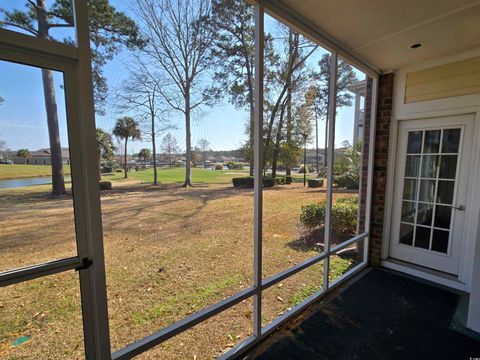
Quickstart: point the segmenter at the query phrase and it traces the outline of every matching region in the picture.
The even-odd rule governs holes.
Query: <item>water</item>
[[[0,189],[13,188],[24,187],[29,186],[42,185],[51,184],[51,177],[36,177],[34,178],[24,178],[16,179],[0,180]],[[65,176],[65,181],[70,181],[70,176]]]

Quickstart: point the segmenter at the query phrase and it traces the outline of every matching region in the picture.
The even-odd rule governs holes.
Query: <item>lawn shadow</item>
[[[287,246],[294,250],[304,252],[308,252],[313,251],[322,252],[324,248],[325,231],[323,225],[322,227],[318,227],[311,230],[302,230],[298,238],[287,243]],[[354,236],[356,234],[349,235],[339,236],[333,232],[331,234],[330,246],[332,247],[342,243]]]
[[[322,227],[320,228],[316,228],[312,230],[304,231],[301,232],[298,238],[287,243],[287,246],[294,250],[302,252],[308,252],[313,251],[322,252],[324,248],[324,228]]]

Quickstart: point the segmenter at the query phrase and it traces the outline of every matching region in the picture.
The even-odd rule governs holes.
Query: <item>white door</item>
[[[396,165],[394,202],[392,212],[392,224],[389,251],[390,257],[458,276],[464,231],[465,215],[468,210],[465,206],[468,193],[468,183],[474,124],[474,114],[405,121],[399,122],[398,143]]]

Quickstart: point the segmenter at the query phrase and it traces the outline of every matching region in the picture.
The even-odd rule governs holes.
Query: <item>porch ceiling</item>
[[[302,17],[314,25],[321,31],[333,37],[348,50],[364,59],[385,72],[439,57],[446,56],[480,47],[480,1],[464,0],[398,0],[394,1],[376,0],[363,1],[353,0],[276,0],[281,2],[300,18]],[[409,47],[416,43],[423,43],[422,47],[413,50]]]

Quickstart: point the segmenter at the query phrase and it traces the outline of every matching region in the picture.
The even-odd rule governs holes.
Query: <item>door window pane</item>
[[[406,161],[405,172],[405,177],[418,177],[419,175],[420,160],[420,156],[414,155],[407,155]]]
[[[420,175],[424,178],[436,178],[437,173],[437,169],[439,157],[438,155],[424,155],[422,161],[422,175]]]
[[[410,179],[406,179],[404,185],[403,199],[406,200],[416,200],[417,186],[417,180]]]
[[[402,213],[401,217],[403,223],[404,222],[414,223],[416,207],[416,203],[412,202],[404,201],[403,204],[402,209]]]
[[[416,229],[415,242],[414,246],[419,248],[428,249],[429,249],[429,246],[431,229],[425,227],[417,226]]]
[[[456,155],[442,155],[441,158],[440,167],[439,178],[446,179],[455,179],[456,175],[457,164],[457,160],[458,156]]]
[[[426,153],[438,153],[439,151],[440,138],[441,130],[431,130],[429,131],[425,131],[425,136],[423,152]]]
[[[418,206],[417,219],[417,224],[428,226],[431,226],[432,222],[433,210],[433,204],[419,204]]]
[[[450,204],[452,204],[454,192],[454,182],[452,181],[439,181],[438,183],[437,198],[437,203]]]
[[[434,229],[432,241],[432,250],[444,253],[447,253],[448,251],[449,235],[449,231],[446,231]]]
[[[448,229],[450,228],[452,209],[450,206],[443,206],[437,205],[436,208],[435,213],[435,217],[434,226],[437,227]]]
[[[461,129],[445,129],[443,133],[442,148],[442,153],[458,153],[459,149],[460,137],[461,133]]]
[[[434,202],[435,192],[435,181],[433,180],[421,180],[419,194],[419,201],[426,202]]]
[[[422,138],[423,132],[421,131],[412,131],[408,133],[408,137],[407,152],[408,154],[419,153],[421,152]]]
[[[399,240],[401,244],[410,245],[414,244],[413,243],[414,230],[414,226],[413,225],[405,224],[402,223],[400,227],[400,240]]]

